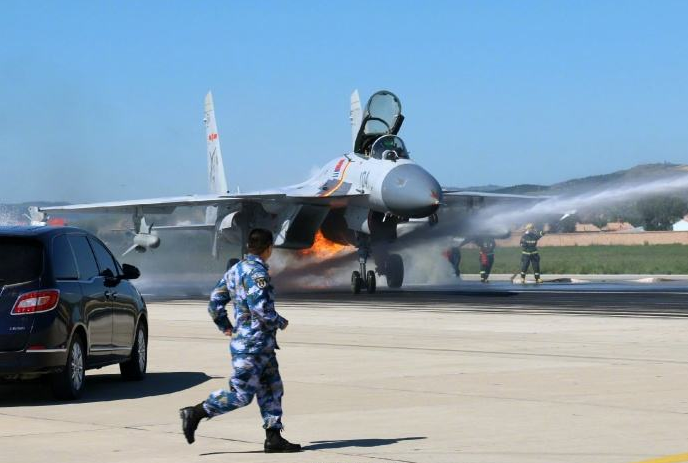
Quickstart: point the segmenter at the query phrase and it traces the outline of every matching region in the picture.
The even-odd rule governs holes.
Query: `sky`
[[[403,1],[290,2],[236,1],[133,1],[0,2],[0,203],[51,201],[85,202],[206,193],[208,188],[202,100],[209,89],[213,92],[225,166],[230,189],[244,192],[294,184],[306,179],[315,168],[350,149],[349,94],[357,87],[363,100],[379,89],[391,90],[400,97],[406,119],[400,133],[413,157],[447,186],[535,183],[545,184],[657,162],[688,163],[688,2],[682,1]]]

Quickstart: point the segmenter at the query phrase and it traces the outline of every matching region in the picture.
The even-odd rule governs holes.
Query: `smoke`
[[[316,253],[304,256],[297,251],[279,249],[275,250],[270,260],[271,272],[274,276],[275,287],[281,291],[304,291],[344,287],[349,284],[352,271],[359,268],[355,247],[348,247],[335,254],[321,255]]]

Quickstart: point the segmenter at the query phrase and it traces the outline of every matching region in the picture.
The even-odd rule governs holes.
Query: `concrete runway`
[[[623,284],[515,286],[506,284],[471,283],[440,288],[421,287],[354,296],[344,290],[280,295],[278,310],[291,321],[288,329],[280,335],[279,359],[285,384],[285,438],[305,444],[307,451],[292,455],[261,454],[263,434],[256,404],[201,424],[195,445],[188,446],[181,435],[177,408],[202,401],[210,391],[224,387],[231,370],[226,340],[212,325],[202,300],[160,300],[149,303],[151,323],[149,373],[145,382],[121,383],[116,366],[89,372],[86,396],[77,403],[54,403],[47,388],[39,384],[2,386],[0,390],[0,447],[3,461],[42,462],[153,462],[226,461],[249,462],[334,462],[617,463],[688,461],[688,394],[684,388],[688,381],[688,287],[684,284],[635,285]]]

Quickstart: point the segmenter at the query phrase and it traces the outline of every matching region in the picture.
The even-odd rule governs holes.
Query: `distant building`
[[[688,216],[684,216],[684,218],[675,223],[674,223],[672,227],[673,231],[688,231]]]
[[[575,232],[599,232],[602,230],[596,226],[592,224],[588,223],[576,223],[575,228]]]
[[[610,222],[602,228],[601,231],[616,232],[621,232],[628,231],[634,229],[633,225],[627,222]]]

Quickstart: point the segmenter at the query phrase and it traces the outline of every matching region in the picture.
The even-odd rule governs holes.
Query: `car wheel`
[[[78,399],[81,395],[84,389],[85,379],[85,354],[84,343],[79,335],[75,335],[70,345],[68,352],[67,363],[62,371],[52,375],[52,387],[54,395],[58,398],[68,400]]]
[[[145,377],[147,366],[147,335],[145,327],[142,323],[138,325],[136,333],[135,340],[130,358],[127,361],[120,363],[120,369],[122,377],[127,380],[141,380]]]

